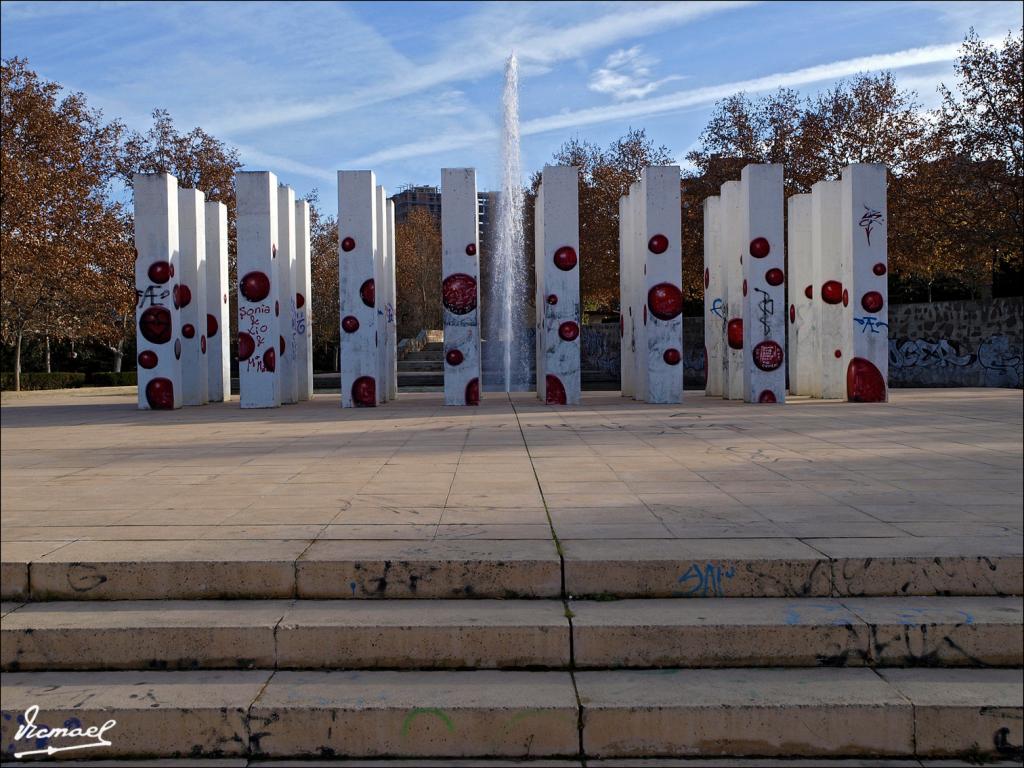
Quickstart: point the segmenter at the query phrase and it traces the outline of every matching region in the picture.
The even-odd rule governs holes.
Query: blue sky
[[[738,90],[759,93],[785,85],[810,94],[858,71],[892,69],[903,87],[916,89],[925,108],[937,104],[936,84],[953,81],[952,62],[958,44],[971,25],[985,38],[1000,38],[1021,25],[1019,2],[870,2],[830,3],[524,3],[262,3],[2,2],[2,56],[24,56],[41,75],[87,94],[90,103],[135,128],[145,128],[154,107],[168,108],[181,129],[199,125],[239,149],[247,170],[272,170],[301,195],[318,186],[326,209],[335,194],[335,170],[370,167],[392,192],[405,183],[439,184],[440,167],[476,166],[481,190],[497,186],[502,64],[511,50],[520,57],[524,171],[538,169],[567,138],[576,136],[604,145],[632,127],[644,127],[681,162],[700,134],[715,100]]]

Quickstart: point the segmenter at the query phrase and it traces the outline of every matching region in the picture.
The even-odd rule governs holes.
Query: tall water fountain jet
[[[527,270],[523,234],[523,208],[524,200],[521,171],[518,96],[518,63],[514,53],[506,61],[503,95],[502,162],[502,179],[498,202],[497,226],[493,246],[493,260],[488,289],[485,367],[503,392],[524,391],[530,388],[530,345],[527,333],[528,295]]]

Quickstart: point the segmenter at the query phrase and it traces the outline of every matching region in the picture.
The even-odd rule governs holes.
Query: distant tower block
[[[725,337],[723,375],[723,398],[740,401],[744,395],[743,380],[744,360],[743,351],[744,337],[742,251],[740,227],[740,206],[742,198],[742,190],[739,181],[728,181],[721,186],[719,212],[721,228],[721,241],[723,272],[722,294],[725,319]]]
[[[302,401],[311,400],[313,393],[313,366],[311,316],[311,266],[310,211],[309,202],[299,199],[294,206],[296,243],[296,256],[293,266],[294,309],[292,317],[292,327],[295,344],[295,362],[297,385],[297,400]]]
[[[723,251],[721,245],[721,199],[718,195],[704,199],[704,271],[703,275],[704,299],[705,395],[722,397],[724,389],[724,378],[726,318],[723,295],[724,274]]]
[[[579,405],[581,394],[580,345],[581,315],[579,292],[579,258],[578,169],[570,166],[545,166],[535,205],[535,251],[537,335],[536,379],[538,396],[544,403],[562,405]]]
[[[133,179],[135,241],[136,329],[138,357],[138,408],[143,409],[174,409],[182,406],[182,382],[179,308],[172,298],[179,259],[178,196],[176,177],[166,174],[136,174]]]
[[[888,368],[888,307],[886,167],[881,164],[851,164],[843,170],[841,181],[841,225],[844,296],[844,350],[849,353],[845,361],[846,398],[851,401],[862,402],[885,402],[888,398],[887,382]]]
[[[628,194],[619,198],[619,242],[620,264],[619,274],[620,290],[619,308],[620,342],[620,387],[622,397],[632,397],[634,393],[635,364],[634,353],[634,337],[632,303],[632,288],[629,280],[633,272],[629,266],[632,262],[632,216],[631,199]]]
[[[812,253],[812,194],[800,194],[791,196],[788,200],[787,239],[789,272],[786,283],[789,302],[788,313],[789,326],[788,349],[788,364],[790,393],[812,396],[820,392],[821,366],[820,338],[813,299],[814,275]]]
[[[373,171],[338,171],[339,289],[341,337],[341,407],[373,407],[377,405],[380,370],[377,346],[377,304],[376,289],[380,276],[376,269],[376,190],[375,177]]]
[[[744,400],[753,403],[783,403],[786,395],[786,321],[785,264],[783,218],[783,166],[778,164],[747,165],[741,173],[742,200],[740,233],[747,248],[743,251],[744,337]]]
[[[481,366],[480,344],[478,208],[475,169],[450,168],[442,170],[442,295],[444,326],[444,364],[445,404],[450,405],[479,405]]]
[[[206,271],[206,316],[205,329],[207,349],[208,394],[210,402],[225,402],[231,399],[230,334],[230,324],[227,209],[224,203],[210,201],[205,203]]]
[[[278,276],[278,298],[273,308],[278,318],[280,336],[278,340],[279,368],[278,374],[280,381],[282,403],[295,404],[298,400],[298,393],[296,363],[296,340],[294,336],[292,319],[295,306],[295,291],[293,285],[296,252],[295,207],[295,194],[290,186],[278,185],[278,247],[276,257],[276,264]]]
[[[238,172],[235,176],[237,215],[238,349],[241,408],[269,408],[281,405],[280,379],[277,374],[280,333],[279,314],[274,311],[280,300],[276,253],[278,249],[278,193],[276,175],[268,172]]]
[[[386,272],[387,228],[386,218],[387,196],[385,188],[379,185],[375,189],[375,223],[376,248],[374,253],[375,273],[380,277],[377,286],[379,293],[376,310],[376,331],[378,366],[379,370],[377,394],[378,403],[387,402],[390,385],[390,365],[387,358],[388,348],[387,342],[388,334],[387,319],[388,297],[388,281]]]
[[[389,400],[397,398],[397,324],[396,273],[395,202],[391,200],[386,200],[385,219],[387,227],[385,269],[385,279],[387,283],[387,303],[385,308],[388,332],[386,337],[388,369],[388,392],[387,396]]]
[[[173,290],[174,302],[179,306],[181,329],[182,399],[185,406],[196,406],[208,403],[208,378],[206,320],[206,265],[205,196],[200,190],[178,188],[180,266]]]
[[[850,303],[843,282],[843,272],[841,246],[841,190],[839,181],[822,181],[812,185],[811,216],[812,280],[804,289],[805,295],[810,292],[814,321],[818,330],[819,358],[821,362],[820,379],[813,382],[812,396],[830,399],[846,398],[845,376],[848,351],[844,349],[844,321],[843,302]]]

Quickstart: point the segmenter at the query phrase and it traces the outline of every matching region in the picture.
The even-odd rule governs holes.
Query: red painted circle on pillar
[[[763,390],[758,397],[758,403],[777,403],[777,399],[775,394],[770,390]]]
[[[344,252],[350,252],[355,248],[356,244],[355,240],[351,237],[345,237],[341,242],[341,247]]]
[[[568,402],[564,385],[560,378],[551,374],[547,374],[545,378],[546,390],[545,402],[548,404],[564,405]]]
[[[884,402],[886,398],[886,384],[878,368],[871,361],[857,357],[850,361],[847,371],[847,397],[850,402]]]
[[[375,378],[368,376],[362,376],[355,379],[351,388],[351,393],[354,404],[358,407],[372,407],[376,406],[376,387]]]
[[[206,336],[211,338],[217,335],[219,328],[219,324],[217,318],[211,314],[207,314],[207,331]]]
[[[451,349],[446,354],[445,358],[447,363],[451,366],[459,366],[464,360],[464,354],[458,349]]]
[[[375,282],[372,278],[363,282],[359,290],[359,294],[362,301],[367,307],[375,307]]]
[[[174,286],[174,299],[176,306],[183,308],[189,305],[191,302],[192,297],[190,288],[186,285],[183,284]]]
[[[138,362],[139,366],[145,369],[153,369],[158,363],[158,355],[153,351],[149,350],[145,350],[138,354]]]
[[[572,342],[578,338],[580,331],[578,324],[573,321],[565,321],[559,325],[558,332],[559,337],[564,341]]]
[[[576,266],[578,259],[575,249],[570,246],[563,246],[554,251],[553,260],[556,267],[564,271],[572,270]]]
[[[479,378],[472,378],[467,384],[465,390],[465,404],[471,406],[478,406],[480,403],[480,397]]]
[[[848,306],[849,302],[849,293],[847,289],[844,289],[842,296],[842,303],[844,307]]]
[[[662,254],[668,249],[669,241],[667,237],[661,234],[656,234],[649,239],[648,250],[656,254]]]
[[[200,343],[201,353],[205,354],[207,350],[207,338],[205,335],[201,335],[200,339]]]
[[[742,292],[743,296],[747,296],[748,292],[748,286],[747,281],[748,280],[744,279],[742,285]]]
[[[791,324],[795,323],[795,319],[796,315],[795,305],[791,304],[789,312],[789,316]]]
[[[139,328],[141,333],[146,340],[155,344],[162,344],[170,341],[172,329],[172,319],[170,311],[166,307],[157,306],[147,308],[139,317]]]
[[[454,273],[445,278],[442,284],[442,299],[444,307],[450,312],[457,315],[465,315],[477,308],[477,282],[473,276],[463,273]]]
[[[804,290],[804,294],[807,299],[813,299],[813,285],[807,285]]]
[[[189,339],[193,338],[195,335],[195,327],[191,324],[183,324],[181,331],[183,337]]]
[[[151,264],[148,269],[147,273],[150,280],[155,283],[161,284],[165,283],[169,280],[173,273],[171,266],[168,261],[158,261]]]
[[[266,372],[274,372],[276,369],[276,353],[273,347],[269,347],[263,354],[263,367]]]
[[[475,243],[471,243],[466,246],[465,251],[466,255],[471,256],[475,256],[477,252],[477,247]]]
[[[841,349],[835,349],[834,352],[834,357],[838,359],[842,357],[842,353]]]
[[[359,329],[360,325],[359,320],[354,316],[350,315],[342,318],[341,325],[342,329],[347,333],[354,333]]]
[[[743,348],[743,320],[740,318],[733,318],[728,321],[727,326],[727,339],[728,345],[731,349],[740,350]]]
[[[279,302],[275,300],[274,306],[274,310],[275,316],[279,316],[280,312]]]
[[[251,302],[258,302],[264,299],[269,295],[271,284],[269,277],[264,273],[260,271],[252,271],[243,276],[239,285],[239,291],[244,298]]]
[[[558,296],[555,294],[549,294],[546,299],[547,304],[553,306],[558,304]]]
[[[830,280],[823,283],[821,290],[821,298],[826,303],[832,305],[839,304],[842,300],[843,289],[842,284],[838,281]]]
[[[885,263],[880,262],[875,264],[872,268],[873,273],[877,276],[884,276],[887,272],[887,267]]]
[[[146,399],[151,409],[159,410],[174,409],[174,400],[173,383],[169,378],[159,377],[150,380],[147,384],[145,390]]]
[[[784,281],[784,273],[782,269],[776,268],[772,268],[767,271],[765,275],[765,281],[771,286],[780,286]]]
[[[710,280],[710,276],[709,269],[705,267],[704,274],[704,286],[706,290],[709,286]]]
[[[663,355],[663,359],[666,364],[673,366],[678,365],[681,361],[681,354],[679,350],[674,348],[669,348],[664,351]]]
[[[241,361],[248,360],[255,351],[256,347],[255,341],[251,335],[245,332],[238,332],[238,359]]]
[[[284,355],[286,348],[286,343],[284,337],[281,335],[279,335],[279,344],[280,354]]]
[[[877,313],[882,309],[884,302],[882,295],[876,291],[870,291],[865,293],[861,300],[862,307],[868,312],[873,313]]]
[[[760,370],[767,371],[773,371],[779,368],[782,364],[784,356],[783,349],[776,341],[770,339],[761,342],[756,345],[752,351],[753,360],[755,364]]]
[[[683,299],[681,291],[678,287],[670,283],[659,283],[651,288],[648,293],[648,300],[647,305],[654,317],[665,321],[673,319],[681,314]]]
[[[179,339],[175,339],[173,348],[174,350],[175,359],[180,359],[181,355],[181,342],[180,337]]]
[[[749,249],[750,254],[756,258],[765,258],[770,252],[770,245],[768,240],[763,237],[757,237],[750,242]]]
[[[303,307],[305,303],[305,296],[301,293],[297,292],[295,298],[295,305],[297,309]]]

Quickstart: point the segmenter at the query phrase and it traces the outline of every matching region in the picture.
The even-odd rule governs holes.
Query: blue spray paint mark
[[[735,567],[731,565],[727,568],[713,562],[707,562],[702,566],[695,563],[690,565],[688,569],[677,579],[678,583],[684,586],[692,585],[681,593],[685,595],[695,595],[706,596],[711,595],[720,597],[724,596],[723,579],[731,579],[735,573]]]

